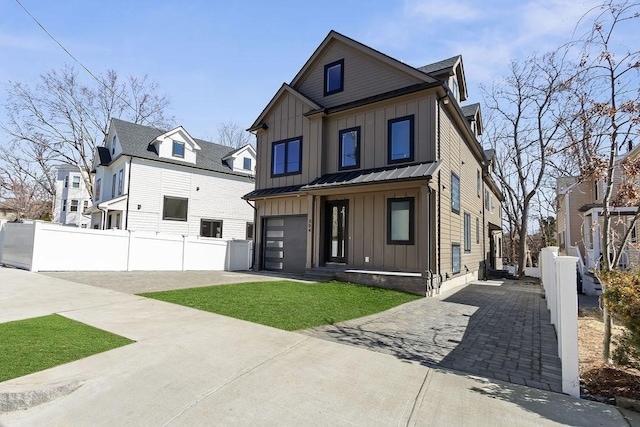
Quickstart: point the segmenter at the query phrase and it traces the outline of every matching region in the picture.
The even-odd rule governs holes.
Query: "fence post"
[[[32,229],[33,233],[32,240],[32,244],[31,259],[29,271],[37,272],[39,267],[39,256],[40,256],[38,248],[38,235],[43,222],[39,221],[34,221],[32,224]]]
[[[562,388],[563,392],[575,397],[580,397],[579,384],[578,328],[578,310],[576,280],[576,264],[579,258],[570,256],[561,256],[556,259],[557,265],[557,279],[559,294],[558,292],[559,322],[558,334],[559,342],[560,356],[562,364]]]

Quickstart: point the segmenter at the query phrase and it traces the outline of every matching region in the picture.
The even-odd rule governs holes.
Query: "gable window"
[[[73,180],[72,185],[73,188],[79,188],[80,186],[80,177],[78,176],[73,176]]]
[[[460,245],[457,243],[453,243],[452,246],[452,273],[456,274],[461,272],[461,262]]]
[[[205,219],[201,219],[200,236],[207,237],[222,238],[222,231],[223,221],[219,220]]]
[[[118,173],[118,195],[122,195],[123,193],[123,169],[120,169]]]
[[[451,208],[454,213],[460,213],[460,179],[456,174],[452,172],[451,177]]]
[[[350,169],[359,167],[360,147],[360,127],[353,127],[355,128],[346,129],[339,132],[339,139],[340,165],[339,169]]]
[[[70,211],[73,212],[77,212],[78,210],[79,202],[77,199],[73,199],[71,200]]]
[[[247,222],[246,225],[246,240],[253,240],[254,236],[254,223],[251,222]]]
[[[414,115],[388,120],[388,163],[395,163],[413,161],[414,157],[414,146],[413,142],[414,138]]]
[[[95,194],[95,200],[98,201],[100,200],[101,182],[101,179],[97,179],[96,183]]]
[[[298,137],[292,139],[275,142],[272,147],[272,176],[276,176],[296,174],[301,172],[302,146],[301,148],[302,137]]]
[[[342,59],[335,62],[325,65],[324,70],[324,96],[330,95],[334,93],[342,92],[344,89],[344,60]]]
[[[458,82],[456,76],[453,76],[450,81],[451,81],[451,91],[453,94],[456,100],[459,101],[460,99],[460,95]]]
[[[471,250],[471,217],[469,213],[465,212],[464,215],[464,248],[465,252],[470,252]]]
[[[407,198],[392,198],[387,200],[387,244],[396,244],[414,245],[414,197]]]
[[[116,196],[116,182],[117,178],[116,174],[113,174],[112,177],[111,195],[112,198]]]
[[[476,217],[476,243],[480,244],[480,233],[479,218]]]
[[[480,170],[477,170],[477,196],[480,197],[481,197],[481,175]]]
[[[163,213],[163,220],[187,221],[188,203],[188,199],[184,198],[174,197],[168,196],[164,196]]]
[[[252,168],[252,159],[250,158],[245,157],[244,159],[243,157],[243,169],[246,170],[251,170]]]
[[[184,158],[185,148],[185,144],[182,142],[173,140],[172,156],[177,157]]]
[[[117,141],[117,137],[118,136],[114,135],[112,140],[111,149],[111,153],[112,155],[115,154],[116,143]]]

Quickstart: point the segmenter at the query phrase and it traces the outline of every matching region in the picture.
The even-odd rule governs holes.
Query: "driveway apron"
[[[535,279],[518,281],[477,281],[454,293],[444,294],[434,298],[425,298],[376,315],[307,330],[301,332],[312,336],[393,355],[399,359],[415,361],[428,366],[437,366],[551,391],[561,392],[561,364],[558,354],[556,338],[539,282]]]

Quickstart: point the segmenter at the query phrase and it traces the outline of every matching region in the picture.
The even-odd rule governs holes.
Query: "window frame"
[[[200,221],[200,230],[199,235],[200,237],[211,238],[223,238],[223,225],[224,221],[220,219],[205,218],[201,218]],[[211,223],[211,231],[213,232],[215,229],[215,223],[219,223],[220,225],[220,236],[218,237],[214,235],[215,236],[206,236],[202,234],[202,230],[204,222],[208,222]]]
[[[339,149],[338,170],[347,170],[356,169],[360,168],[360,155],[361,127],[359,126],[349,128],[345,129],[339,131],[339,140],[338,138]],[[342,162],[343,162],[343,135],[356,131],[357,132],[356,143],[355,158],[356,162],[355,165],[349,166],[344,166]]]
[[[345,70],[344,65],[344,58],[336,61],[329,63],[324,66],[324,86],[323,88],[324,96],[327,96],[344,91],[344,74]],[[329,69],[334,67],[340,64],[340,84],[339,88],[332,90],[328,90],[329,79],[328,78],[328,73]]]
[[[415,197],[404,197],[400,198],[387,198],[387,245],[415,245]],[[392,237],[392,204],[396,202],[409,202],[409,240],[394,240]]]
[[[188,198],[164,195],[163,197],[162,216],[162,220],[175,221],[186,222],[188,221],[189,205],[189,199]],[[183,201],[186,202],[185,216],[184,220],[183,218],[168,217],[166,213],[166,205],[167,199]]]
[[[72,177],[72,188],[80,188],[81,179],[80,176],[76,175],[75,175],[73,176]],[[77,178],[77,183],[76,181]]]
[[[121,168],[118,173],[118,195],[122,195],[123,194],[124,174],[124,170],[125,169]]]
[[[185,150],[186,150],[184,142],[175,140],[172,140],[172,156],[177,158],[181,158],[184,159],[185,157]],[[176,150],[176,146],[181,146],[182,148],[182,154],[177,154]]]
[[[460,177],[456,173],[452,171],[451,174],[451,189],[450,193],[451,201],[451,210],[453,213],[460,214],[460,200],[461,194],[460,196],[461,188]],[[457,182],[457,197],[454,197],[454,182]],[[457,207],[456,205],[455,201],[457,203]]]
[[[458,274],[461,272],[462,262],[461,256],[462,256],[460,249],[460,244],[458,243],[452,243],[451,246],[451,267],[452,273],[453,275]],[[458,264],[457,269],[456,271],[455,266],[454,255],[457,248],[458,260]]]
[[[117,186],[116,188],[117,182],[117,175],[115,172],[112,176],[111,196],[111,198],[117,197],[116,196],[116,192]]]
[[[252,170],[252,159],[249,157],[244,157],[243,160],[243,170],[248,170],[248,171]],[[247,161],[248,163],[248,168],[247,165]]]
[[[62,202],[62,212],[66,212],[67,210],[67,199],[63,199]]]
[[[69,208],[69,212],[78,212],[79,208],[79,200],[77,199],[71,199],[71,202]]]
[[[471,246],[472,242],[471,235],[471,214],[468,212],[464,212],[464,252],[466,253],[471,252]]]
[[[98,201],[100,200],[101,186],[101,178],[100,178],[96,180],[95,196],[95,200]]]
[[[387,120],[387,164],[406,163],[414,161],[415,155],[415,116],[413,114]],[[408,158],[392,159],[392,149],[393,145],[392,134],[393,124],[405,121],[409,121],[409,152],[410,154]]]
[[[117,135],[114,135],[112,139],[111,150],[111,154],[114,155],[115,153],[116,144],[117,140]]]
[[[302,161],[303,143],[303,139],[302,135],[297,137],[291,138],[283,140],[276,141],[272,143],[271,152],[271,177],[280,177],[301,174],[302,172]],[[299,141],[299,154],[298,158],[299,170],[292,172],[288,171],[289,159],[289,144],[294,141]],[[280,145],[284,143],[285,151],[285,159],[284,163],[285,171],[282,173],[274,173],[274,168],[275,152],[276,146]]]

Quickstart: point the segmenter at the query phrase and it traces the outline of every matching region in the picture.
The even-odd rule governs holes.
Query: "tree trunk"
[[[611,329],[612,323],[610,313],[605,301],[603,304],[603,318],[604,328],[603,351],[603,359],[606,364],[610,364],[610,353],[611,333]],[[603,291],[607,288],[603,285],[602,285]]]
[[[527,239],[528,217],[528,209],[524,208],[523,217],[521,223],[521,227],[519,231],[518,254],[518,268],[516,274],[517,277],[523,277],[526,265],[527,248],[526,237]]]

